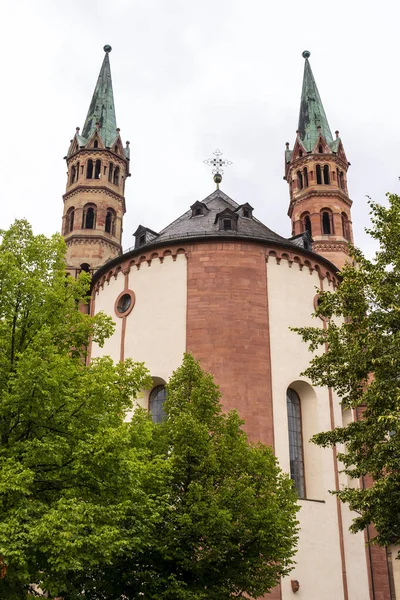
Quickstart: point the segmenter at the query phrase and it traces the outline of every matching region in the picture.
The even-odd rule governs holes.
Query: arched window
[[[105,231],[110,234],[115,235],[115,221],[116,219],[114,210],[109,208],[107,210],[105,222]]]
[[[162,385],[157,386],[151,391],[149,399],[149,408],[153,422],[158,423],[165,419],[166,415],[163,409],[163,405],[165,400],[167,396],[166,391],[166,386]]]
[[[321,144],[320,143],[318,150],[318,152],[322,154],[323,152],[323,148]]]
[[[303,156],[303,152],[301,149],[299,152],[299,157],[301,158]]]
[[[73,230],[74,220],[74,211],[75,211],[74,207],[72,207],[68,209],[66,216],[64,231],[66,235],[67,234]]]
[[[115,185],[119,185],[119,180],[120,168],[118,167],[116,167],[114,171],[113,178],[113,182]]]
[[[330,180],[329,165],[324,165],[323,169],[324,179],[324,183],[326,184],[330,184]]]
[[[87,263],[82,263],[80,266],[81,271],[83,271],[89,273],[90,271],[90,265]]]
[[[303,170],[303,183],[305,188],[307,188],[309,184],[308,181],[308,172],[306,166]]]
[[[289,443],[290,467],[290,476],[294,483],[300,498],[306,498],[305,481],[305,476],[303,450],[301,411],[301,405],[299,395],[292,389],[288,387],[286,396],[287,402],[288,423]]]
[[[98,158],[95,163],[95,179],[100,179],[101,175],[101,162]]]
[[[322,233],[328,235],[332,234],[333,232],[333,228],[332,217],[331,213],[326,210],[325,210],[321,212],[322,229]]]
[[[86,205],[84,208],[83,213],[83,219],[82,228],[85,229],[93,229],[95,228],[95,224],[96,216],[95,206]]]
[[[112,162],[109,165],[108,181],[111,182],[113,181],[113,176],[114,166]]]
[[[74,183],[74,182],[76,178],[76,174],[77,170],[75,165],[73,165],[71,169],[70,180],[70,184]]]
[[[94,148],[98,148],[98,140],[95,140],[93,146]]]
[[[304,231],[308,232],[311,237],[312,233],[311,222],[310,217],[307,213],[304,218]]]
[[[93,160],[91,159],[90,158],[87,162],[87,167],[86,178],[88,179],[92,179],[93,177]]]
[[[80,162],[78,160],[76,167],[76,174],[75,181],[78,181],[79,177]]]
[[[322,176],[321,167],[318,163],[316,166],[316,176],[317,184],[322,184]]]
[[[298,171],[297,174],[297,185],[299,190],[303,189],[303,177],[301,171]]]
[[[341,216],[342,220],[342,224],[343,236],[347,241],[350,241],[350,231],[348,218],[346,214],[344,213],[343,212]]]
[[[118,153],[118,145],[115,145],[114,149],[115,153]]]
[[[339,175],[340,188],[344,190],[345,189],[344,176],[343,171],[341,171]]]

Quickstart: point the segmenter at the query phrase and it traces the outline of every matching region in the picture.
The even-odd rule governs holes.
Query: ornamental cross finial
[[[210,158],[203,161],[207,165],[212,167],[212,172],[214,175],[213,179],[217,186],[217,189],[219,189],[219,185],[222,180],[222,176],[224,172],[223,168],[231,165],[232,161],[221,159],[222,153],[218,148],[213,154],[215,158]]]

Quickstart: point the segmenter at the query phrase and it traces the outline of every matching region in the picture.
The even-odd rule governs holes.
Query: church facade
[[[91,312],[103,311],[115,320],[115,332],[102,349],[92,344],[91,358],[107,354],[117,361],[128,357],[145,362],[153,377],[153,388],[144,391],[138,402],[150,411],[154,420],[163,418],[164,387],[185,352],[191,352],[221,387],[224,410],[238,409],[250,439],[272,445],[282,468],[291,474],[299,495],[301,529],[295,569],[267,598],[287,600],[295,596],[309,600],[392,600],[400,595],[400,577],[388,551],[376,547],[365,548],[365,535],[348,533],[352,517],[349,509],[328,492],[345,482],[333,450],[319,448],[308,441],[314,433],[347,423],[353,416],[342,408],[339,399],[331,389],[313,387],[300,373],[307,367],[310,357],[306,346],[290,327],[325,325],[324,320],[311,317],[318,299],[317,290],[333,290],[338,284],[337,270],[348,260],[348,245],[352,240],[351,202],[347,186],[348,161],[338,131],[333,138],[306,53],[298,130],[292,150],[286,143],[284,176],[289,186],[289,214],[292,224],[292,237],[287,239],[274,232],[256,218],[256,210],[244,198],[237,202],[219,189],[220,176],[216,175],[217,189],[201,201],[189,198],[187,211],[159,233],[139,224],[135,234],[135,248],[123,254],[121,244],[122,223],[125,210],[124,185],[129,173],[129,143],[123,144],[116,123],[109,58],[110,46],[105,46],[105,56],[82,133],[77,129],[66,158],[68,167],[62,229],[67,245],[67,268],[73,276],[84,270],[93,273]]]

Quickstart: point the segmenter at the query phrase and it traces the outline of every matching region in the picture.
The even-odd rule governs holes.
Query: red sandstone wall
[[[237,242],[202,243],[190,248],[188,264],[187,337],[187,350],[200,360],[203,368],[212,372],[223,393],[222,401],[225,409],[237,408],[241,416],[246,422],[246,430],[252,440],[273,445],[273,425],[267,289],[265,251],[257,245]]]
[[[253,441],[260,441],[270,445],[274,444],[269,336],[268,307],[265,250],[254,244],[235,242],[210,242],[190,247],[188,262],[187,335],[187,350],[199,359],[203,368],[213,373],[216,383],[220,385],[223,396],[222,400],[225,409],[237,408],[241,417],[246,421],[245,429]],[[270,600],[281,600],[280,585],[266,596]]]

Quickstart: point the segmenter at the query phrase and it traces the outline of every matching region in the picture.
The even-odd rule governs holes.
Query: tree
[[[326,329],[306,328],[298,330],[313,352],[321,348],[326,350],[314,358],[305,373],[316,385],[332,387],[342,399],[344,409],[353,410],[356,420],[348,425],[314,436],[313,441],[324,447],[345,444],[345,450],[337,455],[344,466],[344,472],[352,479],[361,479],[361,487],[347,487],[336,491],[339,498],[359,514],[352,522],[352,532],[360,531],[373,522],[378,532],[373,541],[383,546],[400,543],[400,334],[400,197],[388,194],[389,202],[387,208],[371,201],[372,228],[368,231],[380,246],[373,260],[368,260],[359,249],[351,249],[355,265],[346,265],[341,272],[341,282],[335,293],[325,292],[320,293],[321,302],[316,312],[329,318]]]
[[[108,564],[123,545],[138,553],[151,537],[158,513],[153,509],[157,502],[145,495],[140,479],[146,475],[145,466],[130,443],[131,435],[123,417],[138,390],[149,385],[149,377],[143,365],[130,363],[114,365],[109,358],[93,361],[89,367],[85,365],[87,343],[90,336],[101,344],[112,330],[111,320],[103,315],[92,317],[82,314],[78,306],[86,300],[90,280],[85,273],[77,281],[65,275],[65,244],[61,236],[35,236],[26,221],[17,221],[9,230],[1,232],[0,261],[0,598],[7,600],[20,600],[40,587],[52,597],[70,589],[76,575],[99,564]],[[130,520],[129,535],[136,533],[134,538],[126,536],[126,520]]]
[[[289,477],[281,472],[270,448],[249,444],[237,413],[222,414],[219,389],[189,354],[169,382],[165,422],[155,425],[145,411],[137,409],[131,422],[124,422],[136,393],[152,385],[144,365],[128,361],[114,365],[108,356],[86,364],[89,338],[101,344],[113,329],[111,319],[102,314],[91,317],[80,311],[90,285],[87,273],[75,280],[65,274],[65,243],[61,237],[34,236],[27,222],[18,221],[0,235],[0,599],[23,600],[39,595],[66,600],[132,600],[142,597],[148,600],[191,600],[257,597],[269,590],[290,570],[297,540],[296,495]]]
[[[82,585],[90,599],[133,599],[142,596],[147,600],[203,600],[260,597],[277,584],[280,577],[290,572],[297,539],[296,496],[291,480],[281,472],[271,448],[258,444],[250,444],[236,410],[223,415],[220,403],[220,393],[210,374],[204,373],[191,355],[185,355],[182,366],[174,373],[168,386],[168,398],[165,404],[166,420],[160,424],[150,424],[147,415],[137,412],[132,422],[132,434],[146,441],[150,461],[165,463],[169,473],[163,493],[166,500],[161,521],[142,563],[134,562],[129,551],[107,569],[90,573]]]

